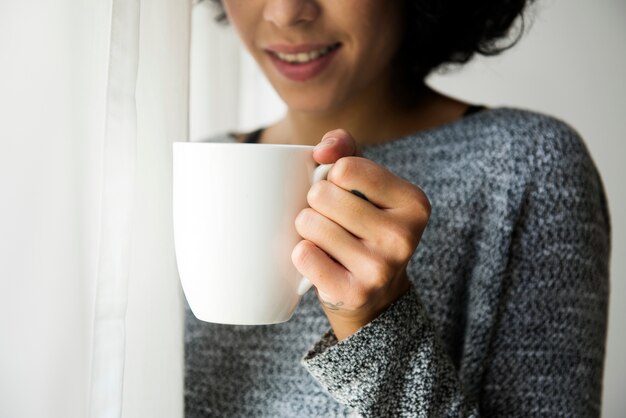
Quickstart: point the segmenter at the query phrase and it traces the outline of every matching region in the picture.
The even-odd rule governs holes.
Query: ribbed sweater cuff
[[[369,408],[379,395],[381,384],[393,378],[389,374],[394,374],[401,353],[417,344],[426,329],[425,325],[428,320],[424,309],[415,290],[412,286],[411,289],[377,318],[343,341],[338,341],[332,331],[327,332],[313,347],[302,360],[302,364],[329,393],[339,401],[360,410]]]

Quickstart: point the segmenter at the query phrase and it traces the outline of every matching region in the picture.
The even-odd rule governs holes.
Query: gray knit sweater
[[[432,217],[408,268],[412,289],[384,313],[345,341],[337,342],[313,292],[306,294],[290,322],[268,326],[228,326],[200,322],[187,309],[185,342],[186,348],[185,412],[187,417],[328,417],[356,415],[370,417],[588,417],[599,416],[607,314],[610,229],[606,203],[600,178],[581,139],[570,127],[552,118],[520,110],[502,108],[483,111],[438,128],[362,149],[364,155],[423,188],[432,203]]]

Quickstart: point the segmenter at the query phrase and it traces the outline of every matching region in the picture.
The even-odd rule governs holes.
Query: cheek
[[[352,36],[358,50],[359,60],[365,61],[359,64],[368,66],[383,67],[389,65],[400,43],[402,34],[401,19],[397,8],[389,6],[387,2],[382,3],[376,2],[377,4],[366,9],[368,10],[361,9],[360,13],[354,14],[351,19],[352,27]],[[344,22],[347,26],[350,23]]]
[[[255,38],[254,36],[254,32],[256,25],[256,16],[260,16],[262,11],[252,2],[240,0],[223,0],[222,3],[228,19],[229,24],[233,27],[243,43],[249,48],[250,48]]]
[[[397,46],[396,37],[389,34],[374,36],[375,37],[364,36],[360,39],[357,48],[354,69],[362,75],[360,77],[379,77],[391,67]]]

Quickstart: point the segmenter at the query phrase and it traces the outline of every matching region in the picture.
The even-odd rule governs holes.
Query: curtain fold
[[[172,142],[188,138],[190,2],[186,0],[121,1],[113,0],[106,124],[105,149],[103,168],[102,225],[94,339],[91,411],[92,417],[183,417],[183,364],[182,299],[174,257],[171,204],[171,176]]]
[[[188,139],[189,111],[190,0],[151,0],[141,2],[139,48],[140,52],[136,92],[137,108],[137,135],[136,188],[131,246],[130,280],[128,287],[128,306],[126,314],[127,337],[124,376],[124,401],[122,417],[137,417],[174,418],[183,417],[183,299],[176,266],[173,241],[172,202],[172,142]]]
[[[121,417],[125,350],[125,320],[130,264],[130,254],[135,186],[135,172],[137,144],[137,113],[135,95],[139,57],[139,34],[140,0],[112,0],[112,10],[109,54],[102,177],[101,220],[98,268],[95,305],[91,383],[90,415],[94,418]]]

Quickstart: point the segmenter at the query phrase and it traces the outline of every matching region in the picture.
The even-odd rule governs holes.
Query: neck
[[[286,116],[276,124],[268,128],[263,136],[267,138],[271,138],[271,142],[310,145],[316,145],[327,131],[339,128],[348,130],[359,145],[367,145],[386,142],[422,130],[428,129],[451,121],[461,116],[466,108],[466,104],[442,95],[424,85],[417,92],[418,97],[411,106],[404,106],[390,95],[391,89],[383,85],[378,92],[372,91],[360,95],[340,108],[325,112],[302,112],[295,109],[288,109]]]

